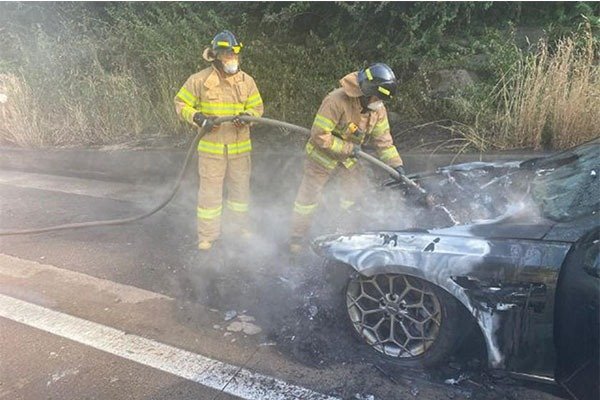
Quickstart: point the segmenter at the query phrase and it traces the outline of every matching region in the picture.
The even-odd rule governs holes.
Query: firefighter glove
[[[398,166],[393,169],[401,176],[404,176],[405,175],[405,171],[402,165]]]
[[[359,152],[363,151],[362,150],[361,145],[357,144],[354,144],[353,146],[351,155],[356,158],[360,157],[359,156]]]
[[[214,126],[214,122],[215,118],[213,117],[208,117],[199,112],[198,112],[193,115],[193,121],[200,127],[209,130]]]
[[[239,115],[235,117],[232,121],[236,128],[241,128],[246,125],[249,124],[238,117],[242,116],[248,116],[248,114],[246,113],[240,113]]]

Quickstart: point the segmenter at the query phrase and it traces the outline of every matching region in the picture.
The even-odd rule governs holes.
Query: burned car
[[[415,218],[413,227],[321,236],[312,241],[313,250],[329,261],[326,268],[341,270],[347,281],[344,291],[347,314],[354,330],[360,340],[384,357],[407,367],[434,366],[452,355],[466,334],[467,320],[474,321],[484,340],[489,367],[532,376],[555,378],[577,399],[598,398],[600,263],[599,259],[600,143],[598,139],[565,152],[520,162],[474,163],[440,168],[433,173],[411,177],[435,196],[436,205]],[[446,218],[426,219],[437,208]],[[392,190],[408,190],[395,183],[390,185]]]

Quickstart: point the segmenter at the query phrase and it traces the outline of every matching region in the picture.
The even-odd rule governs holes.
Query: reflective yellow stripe
[[[295,202],[294,205],[294,212],[295,212],[302,215],[309,215],[313,214],[316,210],[318,206],[318,204],[312,204],[304,205],[297,202]]]
[[[246,109],[253,108],[263,103],[260,93],[256,92],[258,93],[252,94],[254,95],[249,96],[245,103],[245,107]]]
[[[328,169],[333,169],[338,165],[338,161],[326,155],[317,149],[312,143],[308,142],[306,146],[306,150],[308,157],[312,159],[319,164],[324,167]]]
[[[372,73],[371,73],[370,69],[367,68],[365,71],[366,76],[369,81],[373,79]]]
[[[383,161],[388,161],[396,157],[399,157],[399,154],[395,146],[391,146],[379,152],[379,158]]]
[[[374,130],[373,128],[372,135],[375,136],[379,136],[383,134],[390,129],[389,123],[387,118],[386,118],[375,125]]]
[[[197,151],[211,154],[215,154],[224,155],[225,145],[221,143],[216,143],[203,140],[199,140]]]
[[[181,111],[181,115],[187,122],[192,123],[193,123],[193,116],[197,111],[197,110],[190,106],[188,106],[186,105]]]
[[[385,88],[380,86],[378,86],[378,91],[388,96],[390,96],[390,94],[391,92]]]
[[[227,200],[227,208],[233,211],[240,212],[247,212],[249,208],[249,204],[247,203],[231,201],[232,200]]]
[[[249,140],[228,144],[227,145],[220,143],[218,143],[202,140],[199,141],[197,151],[206,153],[222,155],[225,154],[225,149],[227,146],[227,154],[241,154],[252,151],[251,139],[247,139]]]
[[[217,44],[217,46],[224,47],[230,47],[230,43],[225,41],[218,41]]]
[[[218,116],[222,116],[237,115],[243,111],[244,111],[244,104],[240,103],[217,103],[201,102],[199,105],[199,109],[203,114],[207,115]]]
[[[183,86],[177,94],[177,98],[178,96],[183,102],[189,106],[194,107],[195,107],[198,102],[198,98],[196,97],[184,87]]]
[[[204,208],[198,207],[197,210],[197,217],[203,219],[213,219],[217,218],[221,215],[222,211],[222,206],[217,206],[219,207],[211,208]]]
[[[332,145],[330,149],[330,151],[334,153],[339,154],[343,151],[344,144],[343,140],[340,139],[334,136],[332,138],[333,140]]]
[[[355,204],[355,202],[350,200],[341,199],[340,202],[340,207],[345,210],[347,210]]]
[[[251,140],[250,139],[245,141],[229,144],[227,146],[228,154],[240,154],[244,153],[249,152],[252,150]]]
[[[357,159],[352,157],[350,157],[348,158],[341,163],[348,169],[352,168],[357,162]]]
[[[335,123],[331,120],[319,114],[316,114],[313,124],[314,125],[326,131],[332,131],[335,127]]]

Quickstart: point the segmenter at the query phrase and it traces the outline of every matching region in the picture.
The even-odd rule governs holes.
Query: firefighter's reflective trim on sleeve
[[[186,105],[181,110],[181,115],[184,120],[191,124],[194,124],[193,117],[196,112],[198,112],[199,111],[190,106]]]
[[[330,150],[332,153],[339,154],[343,151],[344,145],[344,141],[334,136],[331,138],[333,139],[332,144]]]
[[[261,97],[260,93],[257,92],[257,93],[250,95],[247,99],[245,103],[245,109],[250,109],[262,104],[263,104],[263,101]]]
[[[252,150],[251,140],[249,138],[248,140],[229,144],[228,143],[227,148],[228,154],[242,154],[248,152]]]
[[[242,213],[244,212],[248,212],[249,207],[249,203],[237,202],[231,200],[227,200],[226,204],[228,209],[233,211]]]
[[[303,204],[296,202],[294,204],[294,212],[303,215],[309,215],[313,214],[316,210],[318,206],[318,204]]]
[[[308,142],[306,146],[306,151],[309,158],[310,158],[320,165],[328,169],[333,169],[338,165],[338,161],[328,156],[315,147],[311,142]]]
[[[341,209],[346,210],[347,210],[355,204],[355,202],[351,200],[341,199],[340,201],[340,205]]]
[[[200,140],[198,144],[197,151],[212,154],[223,155],[225,151],[225,145],[221,143],[216,143],[203,140]]]
[[[379,157],[382,161],[386,162],[394,158],[399,157],[400,157],[398,152],[395,146],[391,146],[383,150],[379,151]]]
[[[198,207],[197,210],[197,217],[203,219],[213,219],[217,218],[221,215],[222,211],[222,206],[217,206],[219,207],[211,208],[206,208]]]
[[[193,108],[195,108],[198,103],[198,98],[196,97],[184,87],[183,86],[177,94],[177,97],[181,99],[185,104]]]
[[[325,131],[332,131],[335,127],[335,123],[331,120],[319,114],[316,114],[313,124],[313,126],[320,128]]]
[[[377,123],[374,128],[372,132],[373,137],[374,136],[379,136],[385,133],[390,129],[389,123],[387,118],[385,118],[385,119]]]

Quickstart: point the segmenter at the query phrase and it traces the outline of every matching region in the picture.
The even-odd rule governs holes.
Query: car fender
[[[328,259],[338,261],[351,266],[357,272],[365,276],[387,273],[404,274],[418,277],[437,285],[451,294],[473,315],[483,334],[488,354],[488,365],[493,368],[506,368],[511,370],[529,372],[533,367],[537,372],[552,375],[554,358],[551,333],[543,340],[536,339],[536,335],[546,335],[549,326],[551,332],[554,293],[560,267],[570,247],[570,243],[548,242],[538,240],[486,239],[477,237],[445,235],[423,231],[388,231],[356,234],[322,236],[313,241],[313,248],[316,253]],[[543,357],[543,371],[532,365],[542,352],[550,353]]]

